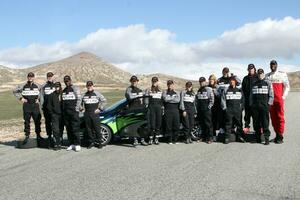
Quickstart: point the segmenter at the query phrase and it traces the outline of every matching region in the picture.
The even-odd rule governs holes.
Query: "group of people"
[[[105,97],[100,93],[94,90],[94,85],[92,81],[87,81],[86,85],[87,91],[82,95],[80,92],[79,87],[72,84],[71,77],[68,75],[64,76],[64,82],[65,86],[63,90],[61,83],[54,81],[54,75],[51,71],[47,73],[47,82],[41,86],[34,82],[35,74],[31,71],[27,76],[27,82],[24,84],[17,87],[13,92],[17,99],[23,103],[23,113],[25,138],[23,142],[23,146],[28,143],[30,132],[30,119],[33,118],[38,145],[42,138],[40,134],[41,132],[41,117],[40,106],[43,111],[45,122],[46,131],[48,138],[49,147],[52,146],[54,150],[59,150],[61,149],[64,126],[66,128],[69,144],[67,150],[81,151],[80,123],[79,112],[84,112],[84,119],[89,141],[88,148],[97,147],[102,149],[102,137],[100,127],[100,120],[98,114],[103,110],[106,103]]]
[[[159,137],[162,126],[162,115],[164,115],[165,127],[165,135],[168,135],[168,144],[176,144],[180,127],[180,123],[182,123],[186,143],[192,143],[192,131],[194,127],[195,121],[199,122],[201,129],[201,136],[199,140],[211,144],[217,134],[223,134],[223,142],[227,145],[230,141],[230,135],[234,133],[237,141],[246,142],[244,137],[250,130],[250,121],[252,117],[256,141],[257,143],[261,143],[261,136],[264,135],[265,145],[269,145],[270,141],[269,118],[271,112],[272,124],[276,134],[274,142],[278,144],[283,143],[284,127],[285,123],[284,118],[284,100],[288,94],[289,90],[289,81],[286,73],[277,70],[277,62],[273,59],[270,63],[271,72],[266,74],[263,69],[256,69],[254,64],[248,64],[248,75],[244,77],[242,81],[236,76],[229,72],[229,68],[225,67],[222,71],[223,76],[217,80],[216,75],[210,75],[207,82],[205,77],[199,77],[199,87],[198,91],[194,91],[192,81],[185,82],[185,90],[180,92],[175,89],[175,85],[173,80],[167,80],[167,90],[162,90],[159,84],[158,77],[152,77],[152,86],[144,91],[137,86],[139,81],[136,76],[132,76],[130,80],[131,84],[127,89],[125,95],[130,102],[130,107],[133,108],[142,104],[141,97],[145,96],[149,119],[149,139],[147,144],[146,138],[140,138],[141,145],[159,144]],[[133,144],[135,146],[139,144],[138,138],[135,136]],[[245,109],[244,122],[244,128],[243,125],[242,114]]]
[[[139,139],[142,145],[159,144],[159,137],[162,127],[163,115],[165,123],[165,133],[168,137],[168,144],[177,144],[180,123],[182,123],[186,143],[192,143],[192,131],[197,120],[200,124],[201,130],[201,141],[211,144],[216,134],[224,134],[224,143],[228,144],[230,140],[230,134],[234,133],[238,141],[245,142],[244,135],[250,131],[250,123],[252,118],[257,143],[261,143],[261,134],[265,137],[265,145],[269,144],[270,131],[269,126],[269,114],[271,114],[272,124],[276,134],[274,141],[279,144],[283,143],[284,127],[284,101],[289,91],[289,85],[287,74],[277,70],[277,62],[273,59],[270,63],[271,72],[266,74],[263,69],[256,70],[254,64],[248,64],[248,75],[241,80],[230,72],[229,68],[225,67],[222,71],[223,76],[217,80],[216,75],[210,75],[207,81],[205,77],[199,77],[199,91],[194,91],[192,81],[185,82],[185,90],[180,92],[175,89],[175,84],[173,80],[167,80],[167,90],[161,90],[158,77],[152,77],[150,88],[143,90],[138,87],[139,80],[136,75],[130,78],[131,85],[126,89],[125,96],[131,109],[145,104],[148,110],[148,120],[149,138],[143,138],[133,137],[133,146],[139,145]],[[47,72],[47,82],[41,86],[34,82],[35,75],[31,71],[27,76],[27,82],[16,88],[13,92],[17,99],[23,103],[23,110],[25,138],[23,144],[28,143],[30,132],[30,119],[33,118],[38,142],[41,138],[41,121],[40,104],[43,111],[49,144],[53,143],[54,150],[61,149],[63,131],[66,126],[69,145],[67,150],[81,151],[80,125],[79,112],[84,112],[84,118],[89,141],[88,149],[94,147],[102,148],[102,137],[100,127],[99,113],[104,110],[106,99],[102,94],[94,90],[94,85],[92,81],[87,81],[85,93],[81,95],[79,87],[73,85],[70,75],[64,76],[64,90],[60,82],[55,82],[53,72]],[[245,110],[243,127],[242,116],[243,110]]]

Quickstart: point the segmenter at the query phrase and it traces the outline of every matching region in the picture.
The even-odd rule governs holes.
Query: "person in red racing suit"
[[[277,71],[277,63],[274,59],[270,62],[270,66],[271,72],[266,75],[266,79],[270,81],[272,83],[274,94],[274,102],[272,106],[270,106],[270,113],[271,117],[272,125],[276,134],[276,136],[274,140],[275,143],[279,144],[283,143],[283,138],[285,125],[284,112],[284,101],[287,96],[290,89],[288,78],[287,74],[285,72]]]

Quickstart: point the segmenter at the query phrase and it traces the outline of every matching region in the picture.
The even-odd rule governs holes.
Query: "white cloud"
[[[245,60],[258,60],[260,66],[268,66],[268,61],[273,58],[287,60],[291,63],[295,62],[293,65],[282,65],[284,70],[290,71],[299,69],[300,68],[293,66],[297,64],[293,57],[300,54],[300,19],[296,19],[291,17],[287,17],[280,20],[268,19],[252,23],[246,24],[234,30],[227,31],[218,37],[210,40],[202,41],[195,43],[182,43],[176,41],[176,35],[168,30],[158,29],[149,30],[143,25],[133,25],[112,29],[100,29],[73,43],[61,42],[46,45],[40,44],[32,44],[26,47],[19,47],[0,50],[0,63],[4,63],[8,66],[28,66],[53,61],[67,57],[82,51],[89,51],[133,73],[152,73],[161,72],[188,78],[198,78],[199,75],[207,75],[213,73],[219,74],[223,66],[230,66],[233,72],[237,74],[245,72],[246,66]]]

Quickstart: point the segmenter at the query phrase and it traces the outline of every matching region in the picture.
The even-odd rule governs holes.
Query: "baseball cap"
[[[258,69],[257,73],[260,74],[264,74],[264,70],[260,68],[261,69]]]
[[[152,77],[151,81],[154,82],[158,82],[158,77]]]
[[[136,77],[138,76],[133,75],[132,77],[131,75],[130,82],[135,82],[140,80]]]
[[[49,72],[45,75],[48,77],[53,77],[55,75],[51,72]]]
[[[69,75],[65,75],[67,76],[64,76],[64,82],[71,81],[71,77]]]
[[[271,60],[270,63],[270,65],[277,65],[277,61],[275,60]]]
[[[86,86],[93,86],[94,85],[92,81],[87,81],[86,84]]]
[[[28,77],[35,77],[35,74],[33,72],[29,72],[27,76]]]
[[[255,69],[255,65],[253,64],[249,64],[248,66],[248,70],[251,69]]]
[[[55,87],[61,87],[61,83],[59,82],[55,82]]]
[[[204,77],[200,77],[199,80],[199,82],[205,82],[206,80],[206,78]]]
[[[167,86],[168,85],[174,84],[174,81],[172,80],[168,80],[167,82]]]
[[[229,68],[228,67],[224,67],[222,71],[222,72],[227,73],[229,73]]]
[[[186,87],[192,87],[192,83],[193,82],[190,81],[186,82]]]

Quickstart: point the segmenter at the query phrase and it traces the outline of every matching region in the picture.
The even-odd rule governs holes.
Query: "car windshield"
[[[104,111],[108,111],[116,109],[117,107],[126,102],[126,99],[125,98],[113,104],[104,110]]]

